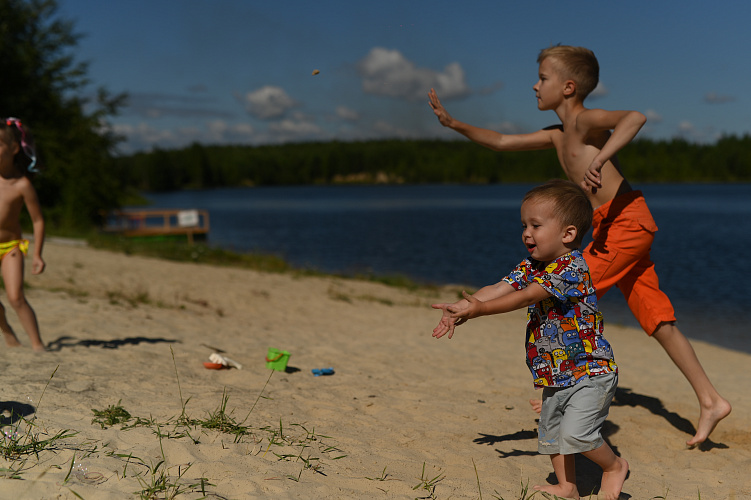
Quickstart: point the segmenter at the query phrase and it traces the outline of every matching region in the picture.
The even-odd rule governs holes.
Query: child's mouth
[[[526,245],[530,253],[533,252],[536,247],[536,244],[532,243],[533,244],[528,244]]]

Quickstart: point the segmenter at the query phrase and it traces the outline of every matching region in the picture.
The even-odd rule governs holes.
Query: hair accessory
[[[34,148],[27,140],[25,129],[23,127],[19,118],[9,117],[4,119],[7,126],[14,126],[21,132],[21,138],[20,145],[25,155],[30,159],[30,163],[27,167],[27,171],[35,173],[39,171],[36,168],[37,157]]]

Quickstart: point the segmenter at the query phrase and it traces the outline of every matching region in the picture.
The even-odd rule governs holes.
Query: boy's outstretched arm
[[[493,130],[480,128],[454,119],[446,110],[441,103],[434,89],[429,91],[429,105],[442,125],[459,133],[476,143],[495,151],[516,151],[549,149],[554,147],[550,130],[544,129],[528,134],[502,134]]]
[[[432,304],[431,307],[442,310],[442,317],[438,324],[433,331],[433,337],[440,338],[447,334],[450,340],[453,336],[455,327],[465,323],[468,319],[460,319],[454,316],[454,311],[460,310],[468,307],[469,303],[468,299],[464,298],[452,304],[446,303]],[[486,286],[477,291],[472,297],[482,301],[492,300],[515,291],[513,287],[504,281],[501,281],[493,285]],[[466,292],[462,294],[466,296]]]
[[[601,169],[606,162],[615,156],[618,151],[632,141],[646,122],[646,116],[636,111],[609,111],[598,109],[588,109],[578,115],[576,127],[583,136],[593,131],[612,130],[611,135],[591,163],[585,175],[582,185],[585,189],[602,188],[601,175]]]
[[[466,320],[481,316],[505,313],[524,308],[541,301],[550,296],[550,293],[537,283],[531,283],[521,290],[515,290],[512,286],[508,285],[514,291],[500,297],[483,301],[474,296],[470,296],[465,291],[463,294],[468,303],[467,307],[461,309],[450,307],[448,309],[452,314],[453,318]]]
[[[503,293],[493,297],[481,293],[484,289],[473,295],[463,292],[464,299],[452,304],[433,304],[434,308],[443,309],[443,316],[438,326],[434,330],[433,337],[440,338],[449,332],[449,339],[453,336],[454,327],[470,319],[481,316],[503,313],[523,308],[541,301],[550,296],[550,293],[537,283],[532,283],[521,290],[517,290],[507,283],[502,282],[498,285],[505,285],[499,288]]]

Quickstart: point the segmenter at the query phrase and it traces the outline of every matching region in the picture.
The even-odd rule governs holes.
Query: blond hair
[[[528,191],[523,199],[522,203],[529,201],[547,201],[552,203],[553,215],[563,226],[573,225],[577,231],[577,236],[573,243],[576,247],[580,246],[585,235],[592,225],[593,209],[586,193],[581,187],[572,181],[560,179],[553,179]]]
[[[587,48],[562,45],[559,44],[542,50],[538,56],[537,60],[538,64],[548,58],[554,59],[556,63],[555,66],[564,80],[573,80],[576,84],[577,93],[582,101],[595,89],[599,81],[599,64],[593,52]]]

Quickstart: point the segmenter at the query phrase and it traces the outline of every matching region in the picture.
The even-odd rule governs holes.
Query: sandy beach
[[[455,299],[459,287],[413,291],[340,278],[266,273],[122,255],[71,244],[49,242],[45,248],[46,272],[38,276],[26,275],[28,299],[37,314],[43,338],[51,352],[35,353],[3,295],[8,317],[24,347],[2,350],[4,437],[0,497],[20,499],[127,499],[161,485],[179,498],[273,498],[340,499],[363,498],[519,499],[521,484],[537,485],[553,478],[549,458],[537,454],[535,415],[526,402],[536,394],[523,357],[525,312],[475,320],[459,328],[452,340],[430,337],[439,315],[429,304]],[[699,413],[693,391],[657,343],[639,331],[608,324],[605,329],[620,368],[620,387],[604,432],[610,445],[631,464],[622,499],[751,499],[751,380],[746,372],[751,356],[694,341],[694,346],[711,380],[735,408],[702,447],[686,449]],[[598,470],[583,459],[578,462],[582,498],[597,498]],[[131,414],[131,420],[102,428],[92,412],[118,406]],[[291,352],[287,372],[269,371],[264,360],[269,347]],[[216,349],[242,365],[242,369],[210,370],[202,365]],[[18,451],[18,444],[49,440],[38,452]],[[315,377],[311,369],[334,367],[334,375]],[[223,429],[209,428],[224,409]],[[10,410],[25,415],[26,421],[10,417]]]

